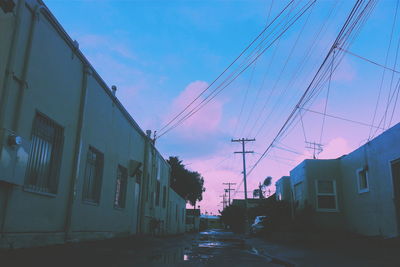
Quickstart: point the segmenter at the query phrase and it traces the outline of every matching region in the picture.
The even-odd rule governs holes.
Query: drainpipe
[[[21,8],[23,1],[18,1],[18,3],[15,11],[13,14],[15,18],[15,22],[11,38],[9,54],[6,65],[5,74],[4,80],[2,86],[3,87],[2,94],[0,100],[0,128],[4,128],[4,120],[6,108],[8,102],[9,90],[9,83],[13,75],[13,69],[15,61],[16,48],[17,38],[19,34],[20,30],[20,24]]]
[[[26,2],[24,1],[18,1],[16,12],[14,13],[15,19],[15,25],[12,34],[10,46],[9,56],[7,62],[5,73],[5,78],[3,82],[3,90],[0,101],[0,129],[4,128],[5,113],[8,102],[9,94],[9,83],[11,78],[17,80],[20,84],[20,91],[24,89],[23,86],[27,83],[25,82],[27,70],[27,66],[29,62],[31,46],[34,32],[35,24],[35,20],[40,9],[45,7],[42,5],[37,5],[34,9],[31,20],[28,39],[24,57],[24,64],[21,79],[16,77],[13,70],[15,62],[15,56],[18,37],[20,30],[20,21],[22,5]],[[12,190],[12,186],[7,186],[6,191],[5,199],[3,207],[3,214],[0,229],[1,233],[1,237],[4,237],[8,205],[9,200]],[[11,130],[16,131],[16,126],[17,124],[15,120],[20,117],[15,115]],[[20,103],[21,93],[18,94],[16,109]],[[0,144],[0,150],[2,147]]]
[[[142,175],[141,188],[139,194],[139,204],[138,208],[139,208],[137,220],[138,221],[137,226],[137,231],[138,235],[143,233],[144,215],[144,209],[145,201],[144,199],[146,187],[146,181],[148,164],[148,160],[149,154],[148,156],[149,138],[149,133],[150,132],[146,131],[147,136],[145,137],[144,150],[143,170]]]
[[[18,96],[14,111],[14,118],[12,126],[12,131],[18,132],[18,125],[20,117],[22,103],[23,101],[25,89],[28,87],[26,80],[30,62],[33,39],[36,27],[36,21],[39,17],[39,13],[41,9],[46,7],[42,5],[36,5],[32,13],[31,22],[29,32],[26,49],[25,51],[23,67],[22,71],[21,76],[18,80],[19,84]]]
[[[82,130],[84,122],[85,108],[87,101],[87,94],[88,76],[92,75],[92,71],[89,66],[85,65],[83,67],[83,72],[81,92],[80,102],[76,134],[75,138],[74,155],[73,160],[74,158],[72,169],[70,181],[70,187],[69,196],[67,204],[67,209],[66,213],[64,230],[65,234],[65,243],[69,240],[71,232],[72,222],[73,208],[73,204],[76,197],[76,186],[77,180],[79,176],[79,165],[82,154]]]

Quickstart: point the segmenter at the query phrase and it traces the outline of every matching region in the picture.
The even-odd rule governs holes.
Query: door
[[[400,159],[396,160],[391,163],[392,174],[393,184],[394,197],[394,201],[396,212],[397,223],[398,231],[398,235],[400,235]]]

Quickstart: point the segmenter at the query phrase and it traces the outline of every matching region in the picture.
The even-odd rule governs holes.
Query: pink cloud
[[[214,99],[198,112],[185,121],[177,130],[178,134],[187,139],[199,138],[208,134],[215,133],[220,125],[223,109],[223,103],[215,99]],[[203,91],[209,85],[203,81],[196,81],[189,84],[172,103],[172,107],[165,121],[168,121],[181,111]],[[199,103],[205,98],[202,96],[194,103]],[[192,107],[188,109],[191,110]]]
[[[324,159],[332,159],[337,158],[352,151],[352,149],[349,145],[348,141],[345,139],[341,137],[337,137],[330,140],[327,145],[324,146],[324,150],[323,151],[319,156],[319,158]]]

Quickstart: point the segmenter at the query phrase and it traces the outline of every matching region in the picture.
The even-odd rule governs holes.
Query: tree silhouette
[[[259,197],[260,199],[265,198],[265,194],[266,188],[270,186],[272,182],[272,178],[273,177],[269,176],[265,178],[262,184],[260,182],[258,188],[259,189],[254,189],[253,192],[253,198]]]
[[[176,156],[171,156],[167,161],[171,167],[171,179],[170,184],[172,189],[187,201],[193,206],[195,206],[197,201],[202,201],[202,194],[205,190],[204,185],[204,180],[200,173],[186,169],[185,166],[180,159]]]

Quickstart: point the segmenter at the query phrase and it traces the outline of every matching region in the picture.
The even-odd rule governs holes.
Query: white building
[[[342,229],[364,235],[388,237],[400,236],[400,123],[380,135],[354,151],[337,159],[327,160],[305,160],[290,172],[290,188],[282,186],[287,178],[283,178],[276,183],[277,191],[283,200],[289,200],[293,196],[293,203],[297,212],[309,206],[313,211],[313,219],[319,226]]]

